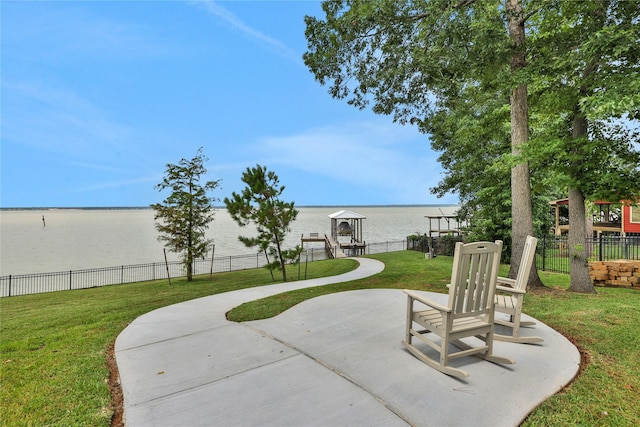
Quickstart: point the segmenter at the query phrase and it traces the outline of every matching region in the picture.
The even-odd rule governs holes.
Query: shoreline
[[[151,206],[111,206],[79,207],[63,207],[43,206],[41,207],[0,207],[0,211],[23,211],[52,210],[141,210],[152,209]],[[297,208],[334,208],[338,209],[343,208],[374,208],[397,207],[450,207],[459,206],[459,204],[442,203],[444,204],[395,204],[375,205],[371,204],[357,205],[306,205],[294,206]],[[226,209],[226,206],[213,206],[214,209]]]
[[[51,209],[26,209],[5,210],[0,213],[0,226],[2,233],[0,240],[2,255],[0,266],[2,274],[25,274],[86,269],[162,261],[165,247],[158,239],[159,235],[155,226],[154,211],[150,208],[139,208]],[[366,217],[363,226],[363,238],[366,243],[404,240],[409,235],[427,233],[430,226],[425,216],[446,214],[459,208],[441,205],[437,206],[386,206],[350,208]],[[247,248],[238,240],[238,236],[254,235],[255,226],[241,227],[231,217],[225,207],[215,210],[215,218],[206,232],[207,239],[213,239],[216,255],[234,256],[247,254]],[[301,207],[297,218],[292,224],[285,240],[286,247],[293,247],[301,242],[301,236],[311,233],[329,233],[331,225],[328,215],[338,210],[333,207]],[[178,257],[168,253],[169,261]],[[43,221],[43,215],[46,220],[46,227]]]

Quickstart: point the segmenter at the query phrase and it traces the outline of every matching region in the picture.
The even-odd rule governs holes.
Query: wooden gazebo
[[[363,215],[347,210],[341,210],[329,215],[331,222],[331,241],[335,244],[343,251],[348,250],[351,255],[359,255],[364,254],[366,245],[363,239],[362,230],[362,221],[367,218]]]

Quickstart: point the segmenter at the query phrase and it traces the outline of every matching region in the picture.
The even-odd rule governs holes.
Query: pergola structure
[[[428,215],[424,217],[427,218],[429,222],[429,238],[438,237],[442,235],[461,235],[460,222],[457,216],[451,215],[442,215],[430,216]],[[444,225],[447,228],[443,228]]]

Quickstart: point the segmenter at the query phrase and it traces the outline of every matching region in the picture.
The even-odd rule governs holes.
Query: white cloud
[[[86,99],[66,89],[50,87],[32,82],[3,82],[2,88],[6,101],[3,113],[3,138],[21,144],[25,144],[38,149],[60,153],[81,155],[88,152],[122,150],[124,141],[130,132],[127,128],[110,120],[105,113]]]
[[[6,23],[10,26],[6,30],[10,35],[5,42],[9,48],[19,49],[29,45],[29,49],[23,49],[16,55],[34,61],[45,60],[54,63],[72,63],[79,60],[85,61],[89,56],[100,62],[110,58],[151,57],[171,57],[180,50],[171,48],[165,40],[158,42],[150,34],[154,32],[153,28],[108,17],[87,7],[58,7],[50,7],[46,3],[33,2],[23,8],[28,9],[28,13],[16,13],[16,19]]]
[[[268,165],[280,165],[302,171],[313,176],[328,177],[341,180],[347,185],[370,188],[394,194],[395,200],[404,200],[404,203],[422,203],[428,196],[428,188],[435,185],[440,178],[439,174],[441,170],[433,154],[429,149],[427,137],[418,133],[415,129],[394,124],[369,121],[310,129],[297,134],[279,137],[265,137],[253,148],[254,155],[269,159],[262,162]]]
[[[292,49],[282,42],[248,25],[230,11],[214,1],[203,0],[189,2],[201,7],[209,13],[220,19],[250,39],[256,41],[260,44],[267,47],[280,56],[301,66],[303,65],[301,54]]]

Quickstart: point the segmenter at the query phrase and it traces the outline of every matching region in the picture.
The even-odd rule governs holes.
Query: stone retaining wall
[[[640,261],[621,260],[617,261],[605,261],[589,262],[589,268],[590,276],[592,281],[595,286],[619,286],[640,288]]]

